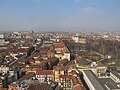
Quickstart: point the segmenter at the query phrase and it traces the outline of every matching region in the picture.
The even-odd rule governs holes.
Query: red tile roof
[[[70,73],[69,71],[69,75],[76,75],[78,73],[74,70],[73,69]]]
[[[71,66],[55,66],[54,69],[54,70],[58,71],[59,70],[63,71],[61,70],[68,70],[72,68]]]
[[[72,79],[74,77],[71,75],[59,75],[59,78],[68,78]]]
[[[74,86],[73,85],[73,90],[85,90],[83,86],[79,84],[78,84]]]
[[[73,84],[74,85],[79,84],[79,82],[77,77],[73,76],[72,80]]]
[[[36,50],[32,53],[32,57],[33,56],[37,54],[39,57],[39,55],[43,55],[46,54],[47,56],[47,53],[49,49],[50,48],[40,48]]]
[[[50,47],[49,51],[48,49],[48,53],[55,53],[55,49],[53,47]]]
[[[64,59],[60,61],[59,64],[59,65],[63,65],[64,66],[66,62],[67,64],[68,59]]]
[[[59,61],[59,59],[55,57],[53,57],[49,59],[48,62],[54,62]]]
[[[79,82],[77,77],[73,76],[72,80],[73,84],[73,89],[76,90],[84,90],[84,88],[82,84],[80,83]]]
[[[73,59],[72,61],[71,61],[66,65],[68,66],[76,63],[75,62]]]
[[[54,74],[53,70],[36,70],[36,75],[54,75]]]
[[[54,47],[57,48],[64,48],[65,46],[65,45],[61,43],[58,43],[54,44]]]
[[[28,51],[28,49],[20,48],[22,49],[13,49],[8,52],[11,53],[15,53],[13,54],[20,53],[24,53]]]
[[[6,88],[0,88],[0,90],[9,90]]]
[[[42,84],[38,85],[31,85],[29,89],[30,90],[52,90],[50,86],[51,85],[45,84]]]

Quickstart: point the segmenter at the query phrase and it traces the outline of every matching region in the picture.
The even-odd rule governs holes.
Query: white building
[[[54,44],[55,52],[55,57],[59,58],[61,60],[66,59],[70,60],[70,52],[67,47],[63,44],[61,43],[56,43],[58,44]]]
[[[77,44],[79,41],[79,36],[74,36],[73,39]]]
[[[4,38],[4,34],[0,34],[0,38]]]

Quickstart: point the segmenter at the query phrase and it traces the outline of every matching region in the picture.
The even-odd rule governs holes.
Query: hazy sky
[[[44,31],[120,31],[120,0],[0,0],[0,31],[26,31],[31,30]]]

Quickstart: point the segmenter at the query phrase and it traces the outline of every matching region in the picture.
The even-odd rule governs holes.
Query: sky
[[[31,30],[38,31],[82,31],[120,31],[120,0],[0,0],[0,31],[27,31]]]

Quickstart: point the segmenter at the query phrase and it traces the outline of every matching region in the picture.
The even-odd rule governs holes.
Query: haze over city
[[[0,90],[120,90],[120,0],[0,0]]]
[[[120,0],[0,0],[0,31],[27,31],[31,30],[38,31],[119,31],[120,29]]]

